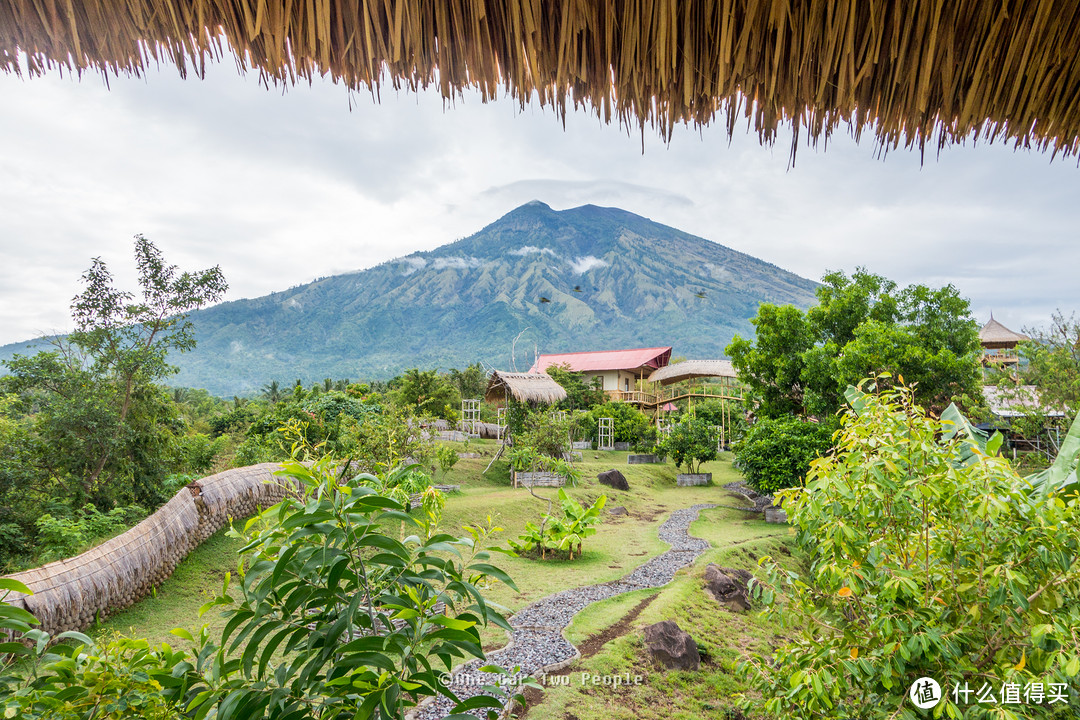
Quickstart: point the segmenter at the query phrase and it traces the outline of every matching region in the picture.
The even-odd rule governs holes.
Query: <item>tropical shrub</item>
[[[717,446],[710,427],[707,423],[700,419],[687,417],[672,427],[668,435],[658,447],[664,454],[670,456],[678,468],[685,467],[688,473],[693,474],[699,470],[701,463],[713,460],[717,455]]]
[[[458,453],[451,445],[441,444],[435,448],[435,456],[438,466],[445,478],[457,463],[459,459]]]
[[[747,482],[754,489],[764,494],[771,494],[783,489],[802,485],[812,460],[826,453],[832,445],[832,436],[838,426],[834,421],[815,423],[796,417],[785,417],[774,419],[762,418],[747,430],[743,437],[735,446],[735,459]]]
[[[594,377],[587,383],[584,379],[583,373],[571,371],[567,365],[552,365],[545,370],[567,393],[567,397],[558,403],[559,408],[565,410],[587,410],[595,406],[604,404],[607,400],[607,396],[602,387],[603,380],[599,377]]]
[[[0,674],[0,708],[5,718],[215,717],[219,720],[352,717],[401,719],[424,698],[440,694],[457,701],[443,677],[461,659],[482,656],[479,626],[493,623],[510,630],[506,620],[485,601],[479,587],[491,581],[513,582],[491,563],[481,543],[494,529],[469,528],[469,538],[438,534],[427,518],[404,514],[402,506],[371,489],[371,476],[338,481],[335,460],[324,457],[310,466],[289,460],[279,474],[300,491],[230,533],[245,540],[236,584],[227,573],[221,594],[205,605],[202,611],[221,610],[226,625],[213,640],[206,625],[197,635],[178,628],[173,634],[194,644],[190,653],[135,640],[99,646],[80,632],[57,635],[77,644],[48,646],[51,637],[31,627],[38,621],[26,612],[0,602],[0,633],[13,633],[29,642],[0,645],[0,650],[25,657],[29,672]],[[499,688],[486,688],[486,693],[459,703],[452,712],[465,713],[500,707],[507,698]],[[28,589],[0,577],[0,592]]]
[[[387,470],[399,464],[407,458],[426,465],[434,453],[434,443],[424,432],[419,421],[400,409],[389,407],[378,413],[367,413],[359,421],[343,417],[343,431],[342,446],[345,457],[367,471],[376,472]]]
[[[614,441],[635,444],[641,443],[653,426],[649,418],[635,406],[629,403],[615,401],[606,403],[594,408],[589,414],[592,421],[592,432],[591,437],[595,437],[597,433],[597,426],[599,418],[613,418],[613,424]]]
[[[631,450],[636,453],[653,454],[657,454],[664,455],[663,451],[660,447],[662,438],[656,426],[650,425],[637,439],[632,445]]]
[[[15,672],[15,663],[0,670],[0,712],[4,718],[37,719],[145,718],[149,720],[171,720],[185,716],[183,710],[190,691],[198,682],[198,676],[185,651],[175,651],[165,643],[153,648],[147,641],[122,638],[98,644],[82,633],[65,631],[56,637],[70,643],[50,645],[51,636],[32,626],[40,623],[34,616],[4,602],[10,591],[29,593],[28,588],[13,580],[0,577],[0,638],[9,633],[25,641],[0,644],[0,650],[21,660],[30,671]]]
[[[507,459],[511,469],[516,472],[525,472],[532,471],[540,461],[541,457],[534,448],[522,445],[517,445],[507,452]]]
[[[176,452],[179,467],[186,472],[195,473],[206,473],[212,468],[215,458],[225,447],[228,439],[224,437],[212,438],[207,435],[199,433],[194,433],[182,437],[177,440]]]
[[[45,562],[71,557],[97,542],[120,533],[147,515],[146,509],[136,505],[115,508],[103,514],[93,505],[88,503],[81,508],[65,515],[55,516],[46,512],[35,521],[38,529],[38,561]]]
[[[870,393],[849,392],[852,408],[845,412],[835,452],[812,461],[805,488],[783,490],[784,506],[810,562],[806,574],[784,569],[767,557],[762,562],[766,577],[753,590],[767,607],[767,616],[792,638],[766,657],[757,656],[743,664],[765,701],[754,700],[755,708],[772,717],[799,718],[846,717],[876,720],[925,717],[908,695],[915,680],[928,676],[940,684],[942,697],[933,717],[1044,718],[1062,707],[1062,717],[1071,717],[1072,707],[1050,706],[1046,700],[978,703],[985,690],[994,697],[1035,684],[1046,699],[1057,689],[1067,697],[1080,687],[1080,506],[1075,489],[1075,458],[1080,449],[1080,420],[1070,455],[1039,480],[1021,478],[998,453],[1000,434],[983,443],[953,406],[936,419],[915,404],[911,389],[901,388]]]
[[[526,523],[525,531],[517,541],[508,539],[508,543],[515,552],[521,554],[530,554],[539,551],[541,559],[546,559],[550,555],[554,558],[558,552],[566,552],[571,561],[576,553],[580,558],[584,539],[594,534],[596,530],[594,526],[600,522],[602,510],[606,503],[607,495],[602,495],[590,506],[584,507],[576,501],[568,496],[564,489],[559,488],[558,496],[561,514],[543,514],[539,527],[530,521]]]
[[[540,454],[553,458],[561,458],[569,451],[571,419],[563,419],[549,411],[542,410],[529,413],[524,425],[524,431],[515,437],[515,441],[533,448]]]

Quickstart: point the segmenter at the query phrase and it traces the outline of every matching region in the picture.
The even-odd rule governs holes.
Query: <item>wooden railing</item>
[[[613,399],[647,407],[654,407],[689,398],[743,400],[743,387],[738,385],[707,385],[699,387],[688,388],[682,387],[665,388],[657,393],[636,390],[630,391],[614,391],[610,393]]]

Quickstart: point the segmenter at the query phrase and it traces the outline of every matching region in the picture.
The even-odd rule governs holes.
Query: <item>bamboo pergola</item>
[[[769,144],[783,124],[794,128],[793,154],[802,132],[815,144],[843,124],[856,137],[872,131],[883,150],[903,145],[921,148],[972,138],[1005,141],[1075,155],[1080,141],[1080,3],[1063,0],[617,0],[130,0],[0,0],[0,69],[37,75],[52,69],[136,74],[161,61],[201,75],[207,63],[231,55],[242,71],[253,69],[269,84],[291,84],[325,75],[353,90],[377,93],[383,84],[414,90],[435,85],[446,99],[474,87],[486,101],[503,89],[524,105],[535,99],[564,115],[569,107],[586,106],[606,122],[617,121],[628,127],[652,127],[667,139],[677,124],[706,125],[720,120],[731,134],[742,118]]]

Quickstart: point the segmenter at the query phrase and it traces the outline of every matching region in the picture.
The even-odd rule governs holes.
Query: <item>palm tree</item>
[[[282,400],[282,392],[280,387],[278,381],[274,380],[262,388],[262,394],[273,406]]]

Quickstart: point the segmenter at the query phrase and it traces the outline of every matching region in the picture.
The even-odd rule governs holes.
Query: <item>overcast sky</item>
[[[898,150],[879,160],[872,143],[833,137],[826,152],[803,147],[791,169],[787,136],[769,149],[741,131],[730,144],[721,128],[678,130],[669,146],[647,131],[642,153],[642,137],[578,112],[563,126],[551,109],[521,109],[510,98],[486,104],[471,95],[446,108],[436,92],[352,96],[330,82],[269,91],[229,63],[212,67],[206,79],[181,80],[170,67],[140,79],[111,79],[107,89],[98,75],[25,79],[0,75],[0,344],[70,328],[69,304],[92,257],[102,256],[127,288],[134,286],[131,236],[142,232],[184,270],[220,264],[231,286],[228,299],[260,296],[320,277],[362,268],[467,236],[522,203],[538,198],[559,210],[588,203],[617,206],[753,255],[815,280],[830,268],[850,271],[860,265],[903,283],[956,284],[982,321],[990,314],[1013,328],[1046,323],[1053,309],[1080,310],[1080,170],[1075,162],[1000,146],[952,147],[921,165],[917,152]]]

